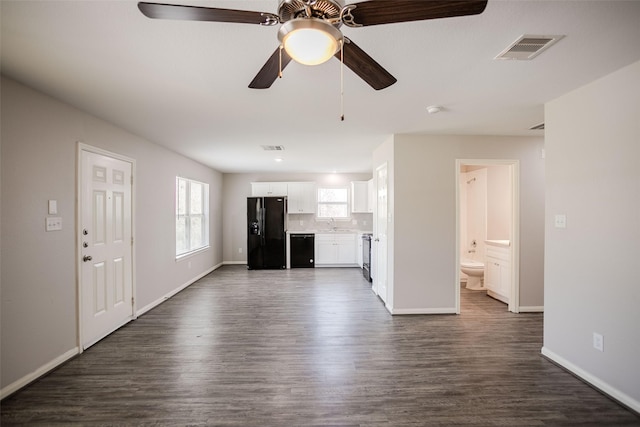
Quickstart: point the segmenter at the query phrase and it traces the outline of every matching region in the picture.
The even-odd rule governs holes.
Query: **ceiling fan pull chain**
[[[281,78],[282,78],[282,55],[283,45],[281,44],[279,48],[279,62],[278,77]]]
[[[340,70],[341,92],[341,121],[344,121],[344,48],[343,50],[344,44],[344,40],[342,39],[340,40],[341,64]]]

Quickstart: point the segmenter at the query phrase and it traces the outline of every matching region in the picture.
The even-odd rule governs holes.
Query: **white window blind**
[[[345,218],[349,218],[349,193],[348,188],[318,188],[318,205],[317,216],[320,218],[332,218],[336,219]]]

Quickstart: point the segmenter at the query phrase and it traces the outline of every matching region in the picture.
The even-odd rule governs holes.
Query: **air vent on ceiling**
[[[263,150],[268,151],[282,151],[284,150],[284,146],[280,145],[262,145]]]
[[[563,35],[523,35],[510,45],[497,56],[493,59],[522,60],[529,60],[535,57],[564,37]]]
[[[545,123],[541,123],[537,125],[531,127],[530,130],[544,130],[545,128]]]

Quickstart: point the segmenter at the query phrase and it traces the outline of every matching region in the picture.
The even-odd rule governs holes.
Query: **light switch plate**
[[[62,230],[62,218],[60,217],[47,217],[46,220],[46,231],[58,231]]]
[[[566,228],[566,215],[564,214],[557,214],[555,215],[554,224],[555,228],[562,228],[562,229]]]
[[[50,215],[54,215],[58,213],[57,210],[57,200],[48,200],[48,214]]]

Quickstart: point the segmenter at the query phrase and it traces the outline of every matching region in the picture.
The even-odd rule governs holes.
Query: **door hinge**
[[[131,185],[133,185],[134,181],[134,178],[132,174],[130,181],[131,181]]]
[[[135,300],[132,296],[131,303],[132,303],[132,307],[136,306],[135,305]]]
[[[131,240],[131,246],[135,245],[134,244],[134,239],[132,235]]]

